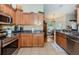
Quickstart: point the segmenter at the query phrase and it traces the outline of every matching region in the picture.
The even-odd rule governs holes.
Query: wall
[[[69,20],[75,20],[76,19],[74,13],[75,15],[76,5],[74,4],[48,4],[44,5],[45,16],[48,18],[49,18],[49,16],[53,15],[51,16],[55,15],[55,17],[56,25],[55,23],[56,29],[66,29],[66,26],[70,24]],[[50,18],[49,20],[51,20]]]
[[[41,12],[45,11],[43,9],[43,4],[23,4],[21,5],[24,12],[36,12],[37,13],[39,11],[43,11]],[[16,8],[16,4],[11,5],[14,7],[12,8]]]
[[[70,20],[75,20],[76,19],[75,16],[76,5],[74,4],[43,4],[45,5],[41,4],[22,4],[22,8],[24,11],[25,12],[33,12],[44,11],[45,12],[45,16],[48,17],[51,15],[55,14],[55,18],[56,24],[55,23],[56,29],[66,29],[66,26],[69,25],[70,25],[69,19]],[[14,3],[13,5],[14,9],[16,6]],[[48,19],[47,18],[47,20],[48,20]],[[50,20],[50,19],[49,18],[49,20]]]
[[[12,30],[13,32],[14,30],[14,26],[9,25],[6,25],[2,26],[3,31],[4,30],[7,30],[8,28]]]

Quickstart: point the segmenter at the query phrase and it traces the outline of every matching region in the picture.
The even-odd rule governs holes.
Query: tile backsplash
[[[30,30],[34,29],[39,30],[43,30],[43,27],[37,26],[23,26],[23,30]]]
[[[23,27],[23,30],[43,30],[43,26],[38,26],[26,25],[18,25],[19,29],[21,27]],[[15,30],[15,26],[5,25],[7,26],[3,26],[0,28],[4,31],[8,29],[8,28],[12,30],[13,32]]]
[[[4,30],[7,30],[8,28],[12,30],[13,32],[14,30],[14,26],[2,26],[3,31]]]

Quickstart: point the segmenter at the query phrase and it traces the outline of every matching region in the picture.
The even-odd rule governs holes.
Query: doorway
[[[47,42],[51,42],[50,43],[54,41],[54,22],[50,21],[47,21]]]

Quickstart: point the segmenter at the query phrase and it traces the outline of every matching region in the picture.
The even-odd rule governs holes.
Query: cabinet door
[[[19,34],[17,35],[18,43],[18,47],[21,47],[21,35]]]
[[[38,39],[39,44],[37,45],[41,46],[44,46],[44,35],[43,34],[39,34],[39,41]]]
[[[25,16],[23,13],[23,17],[22,24],[24,24]]]
[[[25,14],[25,21],[24,19],[25,24],[29,24],[30,19],[29,18],[29,14]]]
[[[2,3],[1,5],[1,11],[4,12],[4,7],[5,7]]]
[[[60,33],[57,33],[57,39],[56,40],[57,44],[61,46],[62,48],[67,49],[67,41],[66,36]]]
[[[37,47],[39,42],[38,43],[38,39],[39,39],[37,35],[34,34],[33,37],[33,46],[36,47]]]
[[[39,20],[38,16],[39,15],[35,13],[34,15],[33,13],[33,23],[37,25]]]
[[[25,47],[27,46],[26,37],[24,35],[22,38],[22,46]]]
[[[25,38],[23,34],[20,34],[19,39],[19,47],[24,47],[25,45]]]
[[[28,15],[28,19],[27,20],[28,24],[33,25],[34,24],[34,20],[33,15],[35,15],[31,13],[29,14]]]
[[[21,21],[20,19],[21,23],[22,25],[23,17],[23,12],[21,12]]]
[[[32,41],[33,43],[32,38],[32,34],[21,34],[21,39],[20,40],[21,44],[20,42],[21,47],[32,47]]]
[[[26,38],[24,34],[21,34],[20,45],[20,47],[25,47],[26,45]]]
[[[32,34],[26,34],[26,46],[28,47],[32,47]]]
[[[31,34],[29,34],[29,46],[32,46],[33,44],[33,35]]]
[[[16,14],[16,22],[14,23],[18,24],[21,24],[21,11],[18,11],[17,9]]]

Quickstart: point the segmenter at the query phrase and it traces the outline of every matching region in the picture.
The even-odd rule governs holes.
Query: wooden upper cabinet
[[[15,24],[22,24],[23,14],[21,10],[16,10],[15,13],[16,17],[15,18]]]
[[[0,11],[10,16],[12,16],[13,20],[13,23],[18,24],[25,24],[32,25],[36,24],[43,23],[44,17],[43,19],[43,14],[39,13],[24,13],[22,12],[22,8],[20,4],[17,4],[16,6],[16,10],[13,9],[10,5],[6,4],[0,4]]]
[[[26,24],[31,25],[33,24],[33,15],[29,13],[23,13],[23,19],[22,24]]]
[[[26,20],[25,22],[25,14],[23,12],[23,17],[22,24],[25,24]]]
[[[38,19],[39,21],[38,15],[39,14],[35,13],[34,12],[33,17],[34,24],[38,24]]]
[[[25,13],[23,13],[23,17],[22,24],[27,24],[27,14]]]
[[[5,13],[9,15],[13,15],[14,9],[7,4],[0,4],[0,11]]]
[[[29,24],[29,14],[27,12],[25,15],[25,20],[24,24]]]
[[[22,24],[23,18],[23,12],[21,10],[20,15],[20,24]]]
[[[38,24],[40,21],[41,25],[43,23],[43,19],[44,19],[42,14],[34,13],[24,13],[23,15],[23,19],[22,24],[26,24],[31,25]]]
[[[0,12],[7,14],[7,15],[12,17],[14,21],[15,17],[14,15],[15,13],[15,12],[13,8],[7,4],[0,4]]]
[[[28,21],[30,25],[33,25],[34,23],[34,14],[33,13],[29,13],[29,17]]]
[[[19,14],[20,16],[20,11],[17,10],[15,13],[16,16],[15,20],[15,24],[20,24],[20,18]]]

